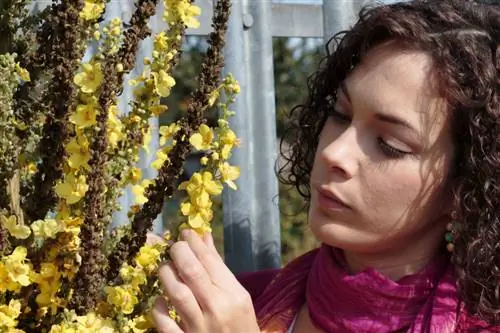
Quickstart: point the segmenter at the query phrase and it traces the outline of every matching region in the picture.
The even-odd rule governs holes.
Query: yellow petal
[[[195,133],[190,137],[189,142],[198,150],[202,150],[204,149],[203,142],[203,138],[201,134],[199,133]]]
[[[25,239],[29,237],[31,233],[30,227],[22,225],[18,225],[17,227],[10,231],[10,232],[12,236],[18,239]]]
[[[190,214],[191,210],[191,203],[189,202],[185,202],[180,205],[180,207],[181,211],[184,216],[188,216]]]
[[[188,222],[191,227],[193,228],[197,228],[201,227],[204,223],[205,222],[201,216],[200,214],[197,214],[193,216],[189,216]]]

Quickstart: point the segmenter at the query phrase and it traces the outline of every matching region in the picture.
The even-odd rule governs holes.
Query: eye
[[[402,158],[408,155],[411,155],[411,153],[399,150],[387,144],[383,139],[379,138],[377,138],[378,143],[381,150],[385,155],[391,158],[398,159],[398,158]]]
[[[336,122],[344,124],[350,123],[351,120],[349,116],[336,110],[335,108],[331,108],[331,110],[329,113],[329,114]]]
[[[397,159],[402,158],[408,155],[411,155],[411,153],[397,149],[386,143],[382,138],[378,137],[377,141],[380,151],[386,156],[393,159]],[[331,108],[330,114],[329,114],[332,119],[337,123],[343,125],[351,123],[351,118],[347,115],[338,111],[334,108]]]

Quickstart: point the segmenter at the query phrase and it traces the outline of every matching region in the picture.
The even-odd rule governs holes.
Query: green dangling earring
[[[447,232],[445,234],[445,239],[447,244],[446,247],[449,252],[453,252],[454,248],[453,239],[452,228],[453,230],[453,225],[451,222],[447,224],[446,228]]]

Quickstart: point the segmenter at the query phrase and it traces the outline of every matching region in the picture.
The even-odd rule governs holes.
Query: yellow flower
[[[35,172],[36,174],[37,169],[37,165],[35,163],[31,162],[32,163],[27,164],[26,169],[28,173],[28,174],[33,175]]]
[[[144,333],[151,329],[154,329],[155,327],[154,323],[153,323],[152,319],[145,315],[141,315],[127,322],[127,326],[131,329],[131,332],[136,333]]]
[[[88,162],[91,157],[91,153],[89,149],[89,143],[87,139],[84,135],[77,135],[76,137],[72,138],[70,142],[66,145],[66,150],[69,154],[69,157],[67,161],[70,167],[77,170],[81,168],[90,169]]]
[[[135,167],[130,170],[130,171],[128,179],[132,184],[137,184],[142,178],[142,172],[140,168]]]
[[[119,36],[121,33],[122,22],[120,18],[113,18],[110,23],[109,31],[110,35],[115,36]]]
[[[103,12],[106,5],[99,0],[85,0],[84,2],[84,6],[81,12],[80,13],[80,17],[84,20],[91,21],[89,20],[94,20],[98,19]]]
[[[208,102],[209,107],[212,107],[215,103],[219,97],[220,94],[219,90],[215,90],[210,94]]]
[[[16,283],[10,279],[8,270],[3,262],[0,262],[0,293],[3,293],[7,291],[18,291],[20,288],[19,284]]]
[[[22,286],[27,286],[31,283],[30,278],[31,268],[29,264],[24,261],[26,261],[27,249],[21,246],[17,246],[11,255],[3,258],[4,263],[8,276],[10,280]]]
[[[188,28],[198,28],[200,24],[196,17],[200,15],[201,11],[200,7],[193,5],[188,1],[184,0],[165,0],[165,6],[170,9],[164,13],[164,21],[170,22],[175,20],[179,20],[183,22]]]
[[[223,131],[223,132],[220,138],[221,143],[224,144],[234,145],[238,146],[239,144],[239,140],[236,136],[236,135],[231,129],[227,128]]]
[[[228,128],[227,128],[221,133],[220,140],[222,146],[221,155],[222,159],[226,160],[230,157],[230,153],[233,146],[238,146],[240,145],[240,141],[232,130]]]
[[[211,228],[209,223],[205,223],[203,224],[198,228],[194,228],[188,224],[186,223],[182,223],[179,227],[179,231],[181,231],[185,229],[189,229],[194,230],[200,235],[203,235],[208,232],[212,232],[212,228]]]
[[[160,253],[157,249],[152,246],[144,245],[140,250],[135,259],[137,265],[141,267],[148,272],[152,272],[158,267],[158,263],[160,259]]]
[[[49,262],[45,262],[41,264],[40,271],[37,275],[34,282],[38,284],[42,290],[46,290],[53,289],[58,286],[58,284],[61,274],[58,270],[57,266],[53,263]]]
[[[74,174],[67,174],[63,182],[56,185],[55,190],[59,197],[64,198],[68,204],[74,204],[80,201],[84,196],[88,189],[88,185],[86,183],[86,178],[83,174],[76,178]]]
[[[157,156],[157,158],[151,165],[154,169],[159,170],[168,159],[168,154],[163,151],[164,150],[158,150],[156,154]]]
[[[212,220],[213,216],[213,212],[211,208],[212,202],[210,201],[206,201],[204,206],[197,205],[190,202],[185,202],[180,205],[181,211],[184,216],[188,216],[188,222],[189,226],[195,229],[201,228],[204,225],[208,225],[211,220]]]
[[[197,172],[193,174],[189,181],[181,183],[178,188],[181,190],[186,190],[191,198],[202,194],[202,193],[206,193],[212,195],[218,195],[222,192],[222,188],[221,184],[217,181],[213,181],[213,175],[209,172],[206,171],[201,174]]]
[[[202,124],[199,129],[199,132],[192,135],[189,140],[192,145],[198,150],[207,150],[211,148],[212,148],[212,143],[214,136],[213,132],[211,128],[205,124]]]
[[[114,326],[111,320],[102,318],[93,312],[89,312],[88,314],[81,316],[76,317],[76,329],[75,333],[93,332],[106,333],[115,333],[116,331]]]
[[[168,49],[168,40],[165,32],[161,32],[155,36],[154,45],[155,50],[162,51],[164,51]]]
[[[60,279],[62,275],[58,270],[56,265],[52,263],[41,263],[40,273],[36,274],[35,280],[34,282],[38,284],[40,289],[40,292],[35,299],[38,305],[43,308],[48,307],[52,314],[55,314],[59,306],[62,305],[62,300],[57,297],[57,293],[60,287]]]
[[[125,134],[123,130],[123,125],[121,121],[118,117],[118,113],[119,111],[117,105],[113,105],[109,107],[108,114],[108,123],[107,132],[108,140],[111,146],[111,147],[115,148],[118,144],[121,141],[125,138]]]
[[[168,111],[168,106],[164,105],[156,105],[149,107],[149,111],[155,116],[158,116]]]
[[[21,79],[22,80],[26,82],[30,82],[31,81],[29,72],[25,69],[21,67],[19,63],[16,63],[16,64],[15,68],[16,72]]]
[[[8,219],[5,215],[1,215],[0,217],[2,226],[14,237],[18,239],[24,239],[28,238],[31,232],[31,231],[28,226],[26,226],[18,224],[16,215],[11,215]]]
[[[86,128],[92,126],[96,124],[96,117],[98,109],[98,105],[93,103],[88,104],[82,104],[78,105],[74,113],[70,115],[69,120],[79,128],[81,129]]]
[[[75,75],[74,79],[74,83],[81,88],[82,92],[87,93],[93,93],[97,91],[101,84],[103,80],[103,74],[101,70],[101,63],[86,63],[82,65],[83,71]]]
[[[133,312],[135,305],[139,302],[136,296],[130,288],[126,288],[121,286],[116,286],[114,287],[109,287],[105,288],[107,295],[107,301],[118,309],[125,314],[129,314]]]
[[[31,228],[35,237],[43,239],[51,238],[55,238],[57,234],[63,230],[63,226],[54,219],[47,219],[43,220],[37,220],[31,224]]]
[[[146,284],[147,280],[146,274],[142,268],[143,267],[134,267],[129,265],[125,263],[120,270],[120,275],[124,282],[130,284],[133,288],[137,289],[138,288],[142,285]]]
[[[228,90],[233,93],[238,94],[239,94],[241,90],[240,86],[238,82],[235,82],[227,86]]]
[[[197,15],[198,17],[201,13],[201,8],[186,1],[182,3],[179,10],[181,13],[181,18],[185,25],[189,28],[197,29],[200,25],[200,23],[196,18]]]
[[[219,165],[219,170],[223,181],[228,184],[228,186],[235,190],[237,189],[237,185],[232,181],[235,180],[240,177],[240,168],[236,166],[232,166],[227,162],[223,162],[223,163]]]
[[[154,82],[155,87],[155,91],[159,96],[164,97],[169,97],[171,88],[175,85],[175,81],[173,77],[167,74],[164,70],[160,70],[158,73],[154,72],[152,74]]]
[[[17,319],[21,312],[21,302],[15,299],[11,299],[8,305],[0,305],[0,328],[15,328],[17,325]],[[10,329],[6,332],[12,332]]]
[[[145,191],[148,186],[153,182],[149,180],[146,179],[141,182],[141,184],[133,185],[132,188],[132,192],[135,196],[136,203],[141,205],[148,201],[145,195]]]
[[[159,130],[160,138],[160,145],[162,146],[169,140],[180,130],[180,126],[177,123],[173,123],[167,126],[161,126]]]

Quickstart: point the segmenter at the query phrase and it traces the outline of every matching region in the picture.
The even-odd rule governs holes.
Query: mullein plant
[[[130,21],[125,23],[116,17],[104,25],[102,21],[108,0],[57,0],[36,15],[27,13],[28,0],[4,0],[0,6],[0,31],[4,39],[0,51],[0,332],[154,332],[150,315],[153,299],[162,294],[157,277],[158,263],[169,258],[168,250],[183,228],[192,228],[201,234],[209,230],[212,219],[212,198],[221,194],[224,183],[233,189],[240,170],[228,162],[233,148],[239,145],[239,140],[229,126],[230,106],[240,88],[232,76],[222,77],[224,40],[230,9],[230,0],[218,0],[215,6],[209,44],[197,81],[200,85],[191,95],[189,108],[181,119],[159,129],[160,144],[153,167],[159,171],[155,179],[144,179],[137,165],[140,150],[148,146],[151,135],[149,120],[168,111],[164,103],[175,84],[172,74],[180,58],[182,41],[186,28],[197,28],[200,9],[189,0],[163,0],[163,18],[168,24],[168,30],[153,35],[147,24],[160,7],[159,0],[137,0]],[[186,192],[185,200],[180,204],[181,225],[165,233],[163,242],[146,244],[147,234],[163,205],[177,191]],[[130,185],[138,201],[128,211],[129,223],[111,230],[111,217],[119,208],[118,199]],[[152,58],[142,59],[145,68],[141,75],[125,82],[125,77],[134,67],[140,42],[150,36],[154,44]],[[201,169],[185,182],[178,181],[187,157],[193,150],[202,151]],[[119,115],[117,103],[125,84],[134,86],[134,96],[125,115]],[[216,126],[206,125],[206,111],[217,106],[221,115]],[[99,46],[88,62],[82,60],[90,42]],[[171,316],[179,321],[175,309],[171,307]]]

